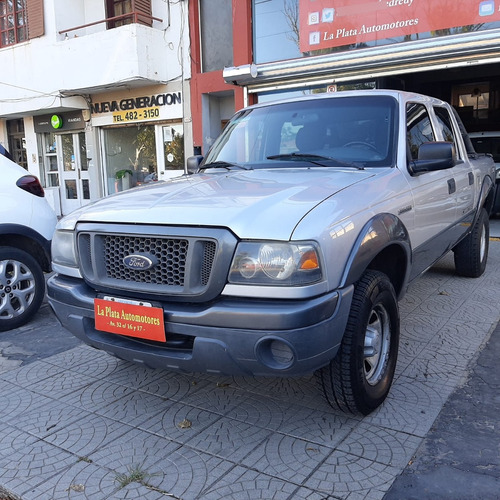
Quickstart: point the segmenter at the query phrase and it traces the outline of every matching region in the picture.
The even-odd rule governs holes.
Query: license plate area
[[[166,340],[164,324],[163,309],[158,307],[153,307],[151,303],[107,296],[94,299],[95,327],[97,330],[148,340],[163,342]]]

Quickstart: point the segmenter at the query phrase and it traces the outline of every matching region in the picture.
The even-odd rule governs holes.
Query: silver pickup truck
[[[397,359],[400,327],[398,304],[409,284],[449,251],[453,251],[458,274],[478,278],[484,271],[488,257],[489,215],[493,201],[494,163],[489,156],[476,154],[452,108],[445,102],[420,95],[395,91],[374,90],[325,94],[253,106],[236,113],[205,157],[188,158],[188,174],[171,181],[145,186],[101,200],[60,220],[52,244],[54,274],[48,282],[48,300],[63,325],[84,342],[121,358],[168,370],[263,376],[287,376],[316,372],[329,404],[348,412],[368,414],[383,402],[391,386]]]

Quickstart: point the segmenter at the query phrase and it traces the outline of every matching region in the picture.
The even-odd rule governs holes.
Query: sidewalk
[[[242,378],[176,374],[124,362],[83,345],[60,328],[45,304],[33,323],[0,336],[0,500],[2,488],[24,500],[91,499],[252,499],[432,499],[498,498],[500,475],[500,432],[498,426],[499,331],[500,247],[500,221],[494,221],[487,272],[478,280],[456,277],[451,254],[414,284],[401,304],[402,338],[395,383],[384,406],[365,418],[351,418],[326,406],[312,376],[296,379]]]

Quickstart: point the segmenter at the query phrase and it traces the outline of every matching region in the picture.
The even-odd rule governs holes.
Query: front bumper
[[[94,303],[97,293],[82,280],[54,274],[48,281],[48,301],[62,325],[85,343],[126,360],[142,363],[151,367],[187,372],[204,372],[231,375],[298,375],[310,373],[327,364],[336,354],[344,332],[351,304],[353,286],[306,300],[264,300],[223,297],[208,303],[161,302],[156,304],[163,308],[167,342],[163,344],[101,331],[95,329]]]

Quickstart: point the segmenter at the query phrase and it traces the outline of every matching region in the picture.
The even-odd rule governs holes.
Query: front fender
[[[408,231],[400,219],[389,212],[377,215],[365,224],[357,238],[350,253],[342,276],[341,283],[342,288],[358,281],[367,268],[377,269],[388,275],[392,282],[398,297],[402,296],[405,285],[408,281],[411,262],[411,246]]]

